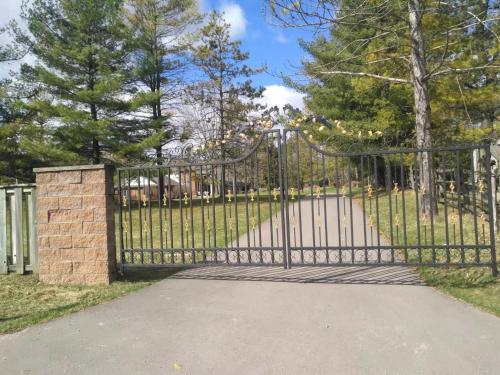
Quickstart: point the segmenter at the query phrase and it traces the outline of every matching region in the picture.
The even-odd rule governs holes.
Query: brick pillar
[[[37,237],[39,257],[39,277],[41,281],[52,283],[92,284],[109,283],[115,270],[116,262],[114,213],[113,167],[105,165],[91,165],[87,166],[57,167],[33,169],[36,174],[37,192]]]

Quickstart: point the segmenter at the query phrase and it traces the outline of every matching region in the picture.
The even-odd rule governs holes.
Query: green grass
[[[463,300],[500,317],[500,280],[492,277],[490,268],[474,266],[470,267],[434,267],[422,266],[417,268],[420,274],[427,283],[454,297]],[[406,244],[418,244],[417,217],[417,212],[414,192],[405,190],[406,228]],[[386,238],[390,238],[391,233],[389,215],[389,202],[387,194],[381,194],[379,201],[380,223],[380,231]],[[435,244],[446,244],[446,238],[444,206],[439,204],[438,215],[434,218]],[[460,237],[458,217],[454,237],[453,226],[449,223],[449,243],[458,245],[449,252],[450,262],[460,262],[462,255],[460,248]],[[474,216],[470,213],[463,213],[462,218],[464,244],[474,244],[476,233],[474,226]],[[393,195],[392,206],[393,228],[392,232],[395,244],[404,245],[404,232],[402,228],[403,218],[401,206],[398,207],[399,217],[401,225],[398,232],[394,226],[395,216],[395,204]],[[489,237],[488,222],[484,226],[484,234],[481,219],[477,217],[479,242],[489,243]],[[420,215],[420,241],[424,243],[424,228],[427,232],[427,240],[430,245],[430,224],[423,228],[422,219]],[[445,263],[448,255],[445,250],[436,250],[436,263]],[[422,251],[422,261],[427,262],[432,261],[433,254],[432,249],[428,248]],[[467,262],[474,262],[476,255],[475,250],[464,250],[464,257]],[[480,261],[485,263],[490,261],[490,249],[480,251]],[[418,261],[418,252],[411,249],[408,253],[408,259],[409,263]],[[404,250],[401,250],[398,255],[404,258]],[[448,212],[448,221],[452,215],[451,208]],[[401,192],[398,198],[401,204]],[[372,209],[375,209],[374,198]],[[497,249],[500,244],[497,239]],[[364,208],[368,214],[368,207]]]
[[[149,285],[153,281],[116,281],[109,285],[86,286],[78,285],[51,285],[40,282],[32,275],[19,275],[14,274],[0,276],[0,334],[15,332],[30,326],[90,307],[121,296]]]
[[[162,222],[160,227],[160,219],[158,202],[152,202],[150,217],[149,203],[144,207],[142,202],[140,211],[137,201],[133,202],[131,208],[127,207],[123,208],[122,218],[124,223],[124,249],[130,249],[130,235],[132,235],[133,249],[141,249],[141,233],[142,235],[142,248],[154,248],[173,249],[192,248],[199,249],[230,246],[239,237],[252,230],[252,217],[255,217],[255,224],[257,229],[259,222],[259,204],[256,197],[253,204],[248,196],[248,221],[247,218],[246,201],[244,196],[238,195],[236,204],[234,196],[231,204],[226,203],[226,227],[224,223],[224,207],[220,201],[216,199],[215,206],[211,198],[209,207],[204,199],[202,208],[200,199],[193,199],[192,208],[183,201],[173,200],[171,212],[168,206],[162,206]],[[269,206],[268,196],[260,195],[260,222],[267,220],[271,214],[280,216],[280,203],[271,197],[271,210]],[[117,248],[119,248],[120,239],[119,222],[119,210],[115,210],[117,228],[116,233]],[[151,263],[151,255],[144,252],[144,263]],[[160,253],[155,253],[154,258],[154,263],[160,263]],[[165,263],[170,263],[169,253],[165,251],[164,258]],[[126,253],[126,261],[130,262],[130,254]],[[227,244],[224,230],[225,226],[227,230]],[[135,253],[136,261],[139,260],[140,255]],[[163,246],[161,246],[160,231],[162,235]],[[130,225],[130,216],[133,220]],[[232,230],[229,222],[232,221]],[[238,232],[235,230],[238,223]]]

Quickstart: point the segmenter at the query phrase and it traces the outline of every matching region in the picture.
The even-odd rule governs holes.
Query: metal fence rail
[[[287,195],[285,205],[289,207],[287,219],[287,252],[289,265],[326,265],[361,264],[380,265],[489,266],[497,274],[495,241],[493,183],[490,164],[491,158],[489,145],[465,145],[424,149],[400,149],[350,153],[328,151],[313,142],[300,131],[286,129],[284,135],[285,190],[303,194]],[[423,168],[423,160],[428,160],[429,168]]]
[[[0,186],[0,274],[6,274],[10,272],[15,272],[19,274],[23,274],[27,271],[37,272],[37,251],[36,228],[36,189],[34,184],[22,184],[18,185]]]
[[[488,266],[497,274],[495,239],[495,209],[492,191],[494,184],[490,163],[491,157],[489,145],[465,145],[424,149],[396,149],[365,152],[335,152],[323,148],[299,130],[285,129],[264,132],[252,148],[233,160],[228,156],[221,161],[171,160],[165,166],[118,168],[119,242],[122,265],[196,265],[217,264],[301,266],[306,265],[347,265],[358,264],[383,265]]]
[[[284,216],[281,189],[282,183],[280,147],[282,134],[278,131],[268,131],[263,134],[252,148],[231,160],[199,162],[175,160],[164,166],[118,168],[119,223],[120,233],[119,237],[121,260],[123,265],[167,265],[171,266],[213,264],[266,265],[285,265]]]

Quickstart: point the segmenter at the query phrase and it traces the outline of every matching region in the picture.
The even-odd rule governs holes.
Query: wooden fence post
[[[36,217],[37,213],[36,204],[36,191],[35,187],[30,189],[30,194],[27,199],[28,205],[28,216],[27,220],[29,229],[29,251],[30,266],[31,264],[33,274],[38,274],[38,263],[37,240],[37,224]]]
[[[0,188],[0,274],[8,274],[7,253],[7,203],[6,205],[7,200],[6,189]]]
[[[15,262],[17,274],[24,274],[24,259],[23,242],[22,203],[22,188],[16,187],[14,190],[14,195],[11,197],[12,201],[11,222],[12,228],[12,241],[13,257],[15,253],[16,258],[16,262]]]

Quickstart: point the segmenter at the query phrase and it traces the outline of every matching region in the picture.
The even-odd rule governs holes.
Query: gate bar
[[[488,209],[490,232],[491,260],[491,265],[493,278],[498,276],[498,272],[496,256],[495,233],[495,226],[493,212],[492,185],[491,160],[491,155],[490,142],[486,140],[484,146],[486,155],[485,160],[485,164],[486,171],[485,171],[487,182],[488,204]]]

